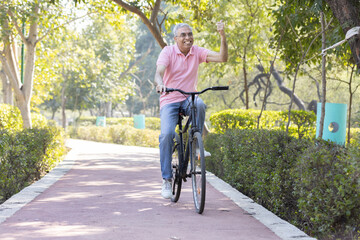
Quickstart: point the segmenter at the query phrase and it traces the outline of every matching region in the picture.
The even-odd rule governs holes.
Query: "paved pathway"
[[[97,239],[101,240],[120,239],[154,239],[158,240],[167,239],[186,239],[226,240],[237,239],[256,240],[265,239],[269,240],[284,239],[312,239],[293,226],[277,217],[211,174],[209,174],[208,179],[205,211],[201,216],[195,212],[192,200],[190,181],[186,182],[178,203],[173,203],[160,197],[161,181],[160,177],[158,149],[125,146],[78,140],[68,140],[67,145],[73,149],[63,162],[49,174],[42,179],[13,197],[0,206],[0,239],[4,240],[49,239]]]

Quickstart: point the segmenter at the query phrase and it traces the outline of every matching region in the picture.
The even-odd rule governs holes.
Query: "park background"
[[[210,86],[225,85],[231,88],[226,92],[212,92],[202,97],[207,105],[207,123],[210,132],[205,139],[214,156],[208,162],[209,169],[276,213],[314,236],[325,239],[357,239],[359,233],[360,185],[359,157],[357,130],[359,126],[359,98],[357,91],[359,84],[359,34],[322,55],[322,50],[344,39],[348,30],[360,25],[360,3],[354,0],[328,1],[315,0],[307,1],[244,0],[224,1],[211,0],[191,1],[110,1],[4,1],[0,5],[1,39],[0,93],[2,144],[1,168],[13,170],[14,158],[21,159],[16,164],[20,167],[29,156],[21,152],[25,149],[31,151],[41,146],[45,151],[36,150],[31,159],[36,171],[3,174],[2,190],[6,189],[4,199],[41,176],[58,162],[64,152],[62,138],[75,137],[91,140],[157,147],[159,130],[159,104],[153,81],[157,57],[163,47],[174,43],[171,30],[177,22],[186,22],[192,26],[196,45],[219,51],[220,40],[215,23],[224,20],[229,50],[229,62],[220,64],[202,64],[199,71],[199,90]],[[316,119],[315,111],[317,102],[347,103],[347,133],[346,144],[340,145],[315,139]],[[134,128],[133,118],[140,115],[145,115],[145,129]],[[96,119],[106,116],[106,126],[96,126]],[[15,151],[7,150],[20,142],[26,146]],[[13,174],[25,175],[21,184]]]

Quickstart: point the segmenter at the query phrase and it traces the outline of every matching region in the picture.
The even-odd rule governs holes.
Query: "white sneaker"
[[[161,194],[163,198],[168,199],[170,199],[172,196],[172,182],[171,180],[167,180],[163,179],[162,188]]]
[[[212,154],[204,149],[204,157],[210,157],[211,155]],[[197,147],[196,152],[196,154],[199,155],[199,151],[200,151]]]

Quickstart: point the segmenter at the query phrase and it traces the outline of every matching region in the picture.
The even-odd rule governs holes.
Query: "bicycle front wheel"
[[[182,151],[183,145],[178,134],[175,135],[175,140],[173,149],[172,158],[172,167],[173,171],[172,184],[172,194],[171,201],[173,202],[177,202],[180,196],[182,184],[182,179],[180,171],[180,164],[182,163],[183,149]]]
[[[191,148],[191,174],[192,182],[193,198],[196,210],[197,213],[201,214],[203,211],[205,206],[206,184],[205,160],[204,155],[204,148],[201,135],[199,132],[195,132],[192,139]]]

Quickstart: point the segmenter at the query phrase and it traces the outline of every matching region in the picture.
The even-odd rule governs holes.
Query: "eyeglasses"
[[[189,37],[193,37],[193,33],[191,32],[187,33],[182,33],[178,36],[183,38],[187,36]]]

